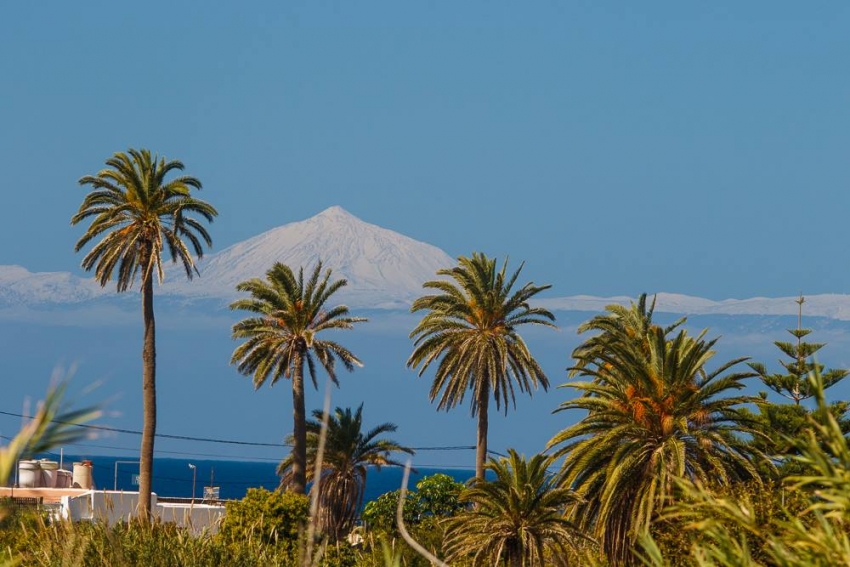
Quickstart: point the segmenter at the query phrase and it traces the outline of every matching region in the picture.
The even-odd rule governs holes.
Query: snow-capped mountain
[[[235,287],[239,282],[255,277],[262,277],[275,261],[282,262],[294,268],[300,266],[311,269],[320,259],[325,266],[333,269],[335,277],[345,277],[349,285],[338,292],[338,297],[354,307],[387,307],[404,306],[421,293],[423,282],[434,278],[437,270],[453,265],[454,260],[439,248],[363,221],[338,206],[334,206],[307,220],[284,225],[229,247],[199,262],[200,278],[189,283],[175,271],[160,293],[183,296],[231,299],[238,296]]]
[[[14,305],[19,304],[53,304],[78,303],[94,299],[106,293],[92,278],[81,278],[67,272],[46,272],[34,273],[21,266],[14,265],[0,266],[0,304]]]
[[[169,264],[165,283],[157,291],[158,296],[181,301],[211,300],[217,304],[225,304],[239,295],[235,288],[237,283],[255,277],[262,277],[275,261],[279,261],[294,267],[303,266],[308,269],[321,259],[325,266],[333,269],[335,277],[344,277],[350,283],[338,293],[338,298],[353,307],[385,309],[406,308],[413,299],[422,293],[422,283],[435,277],[436,271],[456,263],[450,256],[438,248],[361,220],[339,207],[332,207],[309,219],[280,226],[205,257],[199,264],[201,277],[188,282],[179,267]],[[32,273],[20,266],[0,266],[0,307],[25,306],[61,308],[62,304],[74,304],[117,297],[112,286],[103,289],[90,277],[81,277],[65,272]],[[798,307],[794,297],[713,300],[672,293],[658,293],[656,312],[692,315],[760,315],[769,316],[796,315]],[[538,303],[554,311],[600,312],[610,303],[626,304],[633,299],[625,296],[607,297],[577,296],[540,299]],[[850,321],[850,295],[825,294],[806,297],[804,315]]]

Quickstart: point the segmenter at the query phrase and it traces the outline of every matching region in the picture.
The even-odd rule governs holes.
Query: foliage
[[[322,469],[319,486],[319,529],[334,541],[344,538],[353,528],[362,504],[368,468],[373,465],[379,470],[382,465],[402,465],[389,457],[394,452],[415,453],[410,449],[391,440],[378,437],[394,431],[398,428],[392,423],[383,423],[365,432],[362,431],[362,403],[354,412],[349,408],[336,408],[335,412],[328,416],[328,425],[322,461]],[[315,471],[323,415],[321,410],[314,410],[313,415],[316,420],[307,422],[307,479],[312,482]],[[293,458],[291,454],[278,466],[278,473],[282,475],[281,485],[286,487],[291,481]]]
[[[446,518],[454,516],[465,507],[459,497],[464,489],[464,484],[457,481],[447,474],[437,473],[423,478],[417,483],[415,492],[416,502],[417,521],[422,521],[431,518]]]
[[[4,447],[0,447],[0,485],[6,486],[18,460],[34,454],[47,451],[55,447],[73,443],[86,436],[87,431],[79,426],[100,416],[101,412],[97,407],[88,407],[76,410],[64,406],[63,399],[69,383],[61,382],[49,390],[44,401],[39,404],[33,418],[26,423],[18,434]]]
[[[416,485],[416,490],[407,493],[403,511],[403,518],[406,526],[413,527],[424,522],[452,517],[465,507],[459,498],[465,486],[448,475],[439,473],[424,477]],[[397,536],[396,513],[400,491],[396,490],[379,496],[376,500],[367,503],[362,514],[362,518],[370,530],[383,531]]]
[[[294,544],[302,532],[309,517],[309,500],[306,496],[289,492],[273,492],[259,488],[249,488],[243,500],[227,502],[225,515],[220,528],[219,537],[229,543],[237,543],[247,540],[256,540],[265,545],[277,545],[290,546]]]
[[[545,391],[549,383],[541,367],[531,354],[517,329],[525,325],[539,325],[553,327],[554,315],[546,309],[529,306],[528,300],[552,286],[536,286],[529,282],[514,292],[513,288],[522,269],[523,264],[511,275],[507,275],[507,260],[498,271],[496,261],[474,252],[472,258],[460,257],[456,267],[437,271],[437,275],[450,278],[425,282],[424,287],[437,292],[414,300],[411,312],[427,312],[409,336],[414,339],[414,350],[407,362],[408,367],[419,368],[420,377],[434,361],[439,360],[430,392],[431,402],[438,398],[438,410],[448,410],[462,403],[467,390],[472,390],[471,414],[478,417],[476,477],[482,479],[487,450],[488,404],[492,392],[498,410],[502,405],[507,413],[509,402],[515,404],[514,388],[528,393],[539,384]]]
[[[302,267],[296,276],[290,267],[278,262],[267,272],[265,281],[257,278],[238,284],[237,289],[251,296],[231,303],[231,309],[247,311],[253,315],[233,325],[232,338],[245,340],[233,353],[231,363],[236,364],[240,373],[253,376],[254,388],[259,388],[269,379],[272,386],[282,377],[291,378],[293,395],[293,453],[291,487],[295,492],[304,493],[306,488],[306,416],[304,406],[303,371],[305,362],[314,386],[316,387],[316,360],[323,367],[332,381],[338,385],[334,361],[339,360],[348,371],[363,365],[354,354],[338,343],[318,338],[328,331],[353,329],[353,323],[364,322],[364,318],[350,316],[348,308],[344,304],[329,309],[326,305],[332,295],[348,283],[345,279],[331,281],[332,270],[328,269],[322,276],[322,262],[317,263],[307,282]]]
[[[573,524],[564,516],[566,508],[577,501],[574,491],[556,486],[556,480],[546,471],[553,458],[538,454],[527,460],[511,448],[508,457],[490,461],[486,468],[496,476],[492,481],[475,481],[461,496],[461,501],[470,505],[468,509],[449,520],[444,547],[450,562],[469,555],[473,555],[473,566],[499,564],[503,558],[509,566],[542,567],[548,554],[563,556],[571,551],[573,541],[583,537]]]
[[[435,555],[441,555],[444,537],[443,521],[453,516],[466,506],[459,499],[465,486],[448,475],[438,473],[424,477],[416,485],[416,491],[406,492],[403,513],[404,523],[414,539]],[[367,503],[361,516],[367,528],[361,559],[366,565],[384,565],[387,556],[390,561],[397,560],[407,566],[418,566],[429,567],[430,563],[418,555],[401,539],[396,522],[396,512],[401,490],[397,490],[382,495],[375,500]]]
[[[798,325],[796,329],[787,329],[789,333],[796,339],[792,342],[774,341],[777,347],[789,360],[783,360],[779,361],[785,372],[781,373],[769,373],[763,363],[749,363],[750,367],[754,370],[765,385],[773,391],[799,405],[803,401],[813,397],[816,393],[812,388],[811,383],[808,379],[809,374],[816,371],[820,376],[825,390],[836,384],[850,374],[850,370],[842,369],[826,369],[824,365],[819,364],[811,358],[826,344],[822,343],[809,343],[802,340],[813,331],[802,327],[802,306],[805,300],[802,295],[797,301],[799,306]]]
[[[654,325],[643,298],[629,309],[609,308],[609,314],[593,318],[582,330],[601,329],[602,337],[595,337],[577,350],[584,363],[578,372],[592,381],[568,384],[582,393],[581,397],[561,404],[558,410],[581,409],[588,413],[581,421],[555,435],[548,444],[556,456],[565,458],[560,472],[562,485],[575,489],[583,499],[570,512],[570,516],[583,530],[589,530],[599,541],[612,564],[632,562],[631,549],[640,534],[647,531],[658,511],[673,500],[675,479],[682,477],[715,481],[721,485],[757,475],[746,446],[737,435],[741,433],[754,433],[740,420],[739,407],[750,399],[729,393],[743,388],[742,379],[752,375],[744,372],[726,373],[743,359],[731,360],[709,373],[706,369],[716,340],[704,341],[705,332],[693,338],[683,330],[668,338],[674,329]],[[640,335],[630,321],[640,322]]]
[[[769,373],[764,364],[756,363],[749,364],[766,386],[792,403],[779,404],[769,401],[765,391],[756,403],[758,412],[747,415],[764,434],[751,440],[752,445],[765,454],[771,455],[778,464],[777,470],[779,478],[804,473],[800,461],[789,458],[797,453],[794,443],[808,427],[810,419],[820,420],[818,412],[813,412],[800,403],[815,395],[808,378],[809,373],[816,372],[821,376],[824,390],[833,386],[845,378],[850,371],[843,369],[829,369],[813,360],[813,356],[825,345],[821,343],[809,343],[802,340],[813,331],[802,328],[802,306],[805,299],[801,296],[797,301],[799,307],[797,328],[787,330],[796,340],[792,342],[778,341],[774,343],[789,360],[779,360],[784,372]],[[827,410],[837,421],[845,434],[850,432],[850,420],[845,416],[850,406],[846,401],[837,401],[828,405]]]
[[[751,480],[721,487],[708,485],[704,487],[713,501],[723,503],[705,510],[703,520],[711,519],[723,525],[736,540],[744,544],[753,560],[762,563],[768,559],[764,551],[766,541],[776,533],[776,526],[780,523],[796,517],[804,511],[808,504],[806,496],[803,492],[779,485],[772,481],[760,482]],[[660,552],[671,566],[687,566],[692,564],[691,556],[694,545],[706,545],[712,543],[699,531],[684,529],[680,519],[663,513],[661,519],[652,525],[651,535]],[[759,529],[754,532],[740,529],[734,522],[725,521],[724,511],[728,509],[729,502],[747,509]]]
[[[206,534],[195,536],[173,524],[164,524],[160,522],[119,524],[109,527],[101,522],[48,522],[42,517],[24,515],[16,519],[15,525],[0,525],[0,563],[11,554],[21,555],[23,565],[39,567],[111,567],[115,566],[164,567],[204,567],[212,565],[226,565],[230,567],[304,567],[297,562],[296,539],[271,545],[253,533],[244,533],[245,537],[232,539]],[[314,567],[355,567],[357,554],[349,545],[341,544],[323,549],[319,560],[313,563]]]
[[[810,419],[810,429],[795,443],[800,456],[795,457],[810,473],[785,479],[784,488],[794,495],[793,504],[786,503],[768,524],[754,510],[754,501],[715,494],[700,484],[680,480],[680,486],[687,497],[665,512],[665,516],[679,522],[682,529],[699,535],[691,551],[698,566],[748,566],[773,565],[781,567],[821,567],[850,564],[850,538],[846,529],[850,518],[850,449],[837,419],[829,413],[824,394],[824,384],[816,370],[809,380],[822,420]],[[655,567],[671,565],[654,542],[647,539],[644,543],[646,551],[645,564]],[[796,509],[802,506],[798,499],[803,496],[805,507],[801,512]]]
[[[92,189],[70,222],[74,225],[93,217],[91,224],[75,246],[77,253],[96,237],[104,236],[84,258],[82,264],[85,270],[95,269],[96,279],[105,287],[117,272],[117,286],[119,293],[128,290],[140,273],[143,283],[156,274],[159,281],[163,280],[162,254],[167,250],[174,262],[180,261],[189,280],[197,273],[189,246],[200,259],[203,255],[203,245],[212,246],[211,238],[200,220],[190,215],[198,215],[210,223],[218,213],[212,206],[191,196],[191,189],[201,190],[201,182],[194,177],[182,176],[166,181],[169,172],[184,170],[184,165],[178,160],[167,161],[145,150],[130,149],[127,153],[119,152],[105,162],[108,168],[79,179],[80,185],[90,185]]]

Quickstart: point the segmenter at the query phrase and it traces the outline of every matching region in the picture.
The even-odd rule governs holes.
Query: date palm
[[[574,489],[583,499],[570,514],[579,526],[597,537],[613,565],[633,562],[631,550],[638,536],[646,531],[657,512],[671,501],[675,479],[680,478],[726,484],[738,479],[758,477],[750,454],[739,434],[754,434],[738,411],[751,399],[746,396],[730,394],[743,388],[742,380],[753,375],[749,372],[727,372],[745,359],[734,359],[709,372],[706,367],[713,356],[715,340],[704,341],[705,332],[694,338],[681,329],[673,338],[659,325],[647,325],[643,335],[610,334],[579,372],[592,380],[569,385],[583,394],[579,398],[562,403],[557,411],[579,409],[587,412],[585,417],[550,440],[548,447],[554,450],[553,457],[565,457],[560,472],[562,485]]]
[[[619,341],[626,341],[642,348],[643,354],[647,355],[649,349],[648,342],[653,328],[662,328],[665,337],[685,322],[684,317],[665,327],[660,327],[653,319],[656,300],[654,296],[651,302],[647,302],[647,294],[643,293],[636,302],[626,306],[612,303],[605,308],[606,313],[595,316],[578,327],[577,332],[581,334],[588,332],[596,332],[597,334],[589,338],[576,348],[572,354],[575,364],[569,371],[569,377],[577,375],[588,365],[593,363],[599,354],[607,351],[606,345]]]
[[[373,466],[378,470],[384,465],[399,466],[403,464],[392,459],[391,454],[397,452],[413,454],[413,450],[380,436],[397,431],[397,425],[385,422],[365,432],[363,432],[362,403],[354,412],[349,408],[336,408],[335,412],[328,416],[328,425],[322,461],[322,468],[319,485],[319,524],[323,532],[336,541],[346,536],[353,528],[363,503],[368,467]],[[313,482],[323,415],[321,410],[313,410],[313,421],[307,421],[307,480]],[[278,467],[282,486],[289,485],[293,472],[293,456],[289,455]]]
[[[508,457],[489,461],[486,468],[496,477],[491,481],[475,480],[472,486],[461,493],[461,501],[473,506],[449,520],[444,547],[447,553],[447,560],[452,563],[471,555],[473,567],[498,565],[503,559],[509,567],[542,567],[548,558],[566,556],[576,541],[583,538],[572,522],[565,517],[565,511],[579,500],[572,490],[557,486],[556,481],[547,470],[553,458],[538,454],[527,460],[510,448]]]
[[[515,405],[515,389],[529,393],[539,385],[546,391],[549,384],[548,379],[517,330],[520,326],[535,325],[554,327],[554,315],[546,309],[530,306],[528,302],[532,297],[552,286],[538,286],[528,283],[517,290],[513,289],[523,265],[510,275],[507,274],[507,261],[497,270],[496,260],[474,252],[471,258],[460,257],[458,265],[450,269],[439,270],[436,275],[451,278],[425,282],[424,287],[438,292],[418,298],[412,305],[411,312],[427,311],[410,336],[414,341],[414,350],[407,362],[408,367],[419,368],[420,377],[433,362],[439,360],[430,392],[431,402],[438,398],[438,410],[448,410],[462,403],[467,390],[472,391],[471,414],[478,417],[476,478],[483,479],[487,452],[488,404],[492,393],[498,411],[502,406],[507,413],[509,401]]]
[[[79,183],[92,188],[71,220],[72,226],[91,218],[91,223],[76,245],[75,250],[79,251],[96,238],[101,238],[83,258],[82,267],[87,271],[94,270],[96,280],[104,287],[115,277],[118,292],[128,291],[139,278],[141,290],[144,331],[142,357],[144,423],[140,451],[140,515],[147,520],[151,507],[151,489],[156,421],[156,363],[153,288],[154,279],[164,281],[163,254],[167,253],[173,261],[181,264],[189,280],[198,274],[192,255],[203,257],[204,245],[211,246],[211,239],[202,221],[211,222],[218,213],[210,204],[192,197],[191,190],[201,190],[201,182],[194,177],[180,176],[167,180],[169,173],[183,170],[185,165],[175,160],[167,161],[145,150],[130,149],[127,153],[119,152],[105,162],[108,167],[93,175],[81,177]]]
[[[348,308],[344,305],[328,308],[327,304],[332,295],[348,283],[345,279],[331,281],[332,270],[328,269],[323,274],[321,261],[315,266],[309,279],[305,280],[303,267],[299,269],[297,276],[289,266],[278,262],[269,269],[264,280],[256,278],[238,284],[237,289],[251,296],[231,303],[231,309],[247,311],[253,315],[233,325],[232,337],[246,340],[232,352],[231,364],[236,364],[240,373],[253,377],[254,388],[259,388],[268,380],[272,386],[281,378],[291,379],[293,402],[293,437],[291,491],[304,494],[306,486],[307,435],[304,390],[304,371],[305,363],[315,388],[317,362],[323,367],[332,381],[338,385],[335,362],[339,360],[348,371],[363,364],[354,354],[338,343],[318,338],[328,331],[352,329],[354,323],[367,321],[363,318],[350,316]]]

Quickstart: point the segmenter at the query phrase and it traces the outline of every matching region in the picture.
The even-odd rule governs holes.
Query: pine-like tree
[[[824,365],[814,362],[812,358],[820,349],[824,347],[826,343],[809,343],[802,340],[813,331],[802,327],[802,307],[805,299],[802,295],[795,301],[798,305],[798,327],[787,331],[797,340],[789,342],[778,341],[774,343],[790,361],[779,360],[786,373],[768,373],[764,364],[751,362],[749,366],[756,372],[767,387],[798,405],[803,401],[810,398],[814,395],[811,384],[807,378],[809,374],[816,370],[821,374],[823,381],[824,389],[828,389],[850,374],[850,370],[842,369],[825,369]]]
[[[789,360],[779,360],[785,373],[769,373],[763,363],[752,363],[748,364],[769,389],[794,403],[774,403],[769,401],[767,392],[760,392],[761,401],[757,402],[758,413],[750,416],[764,435],[753,438],[750,445],[773,457],[780,477],[803,473],[799,465],[788,457],[797,453],[793,443],[810,427],[811,419],[821,422],[815,410],[810,410],[802,403],[817,394],[807,376],[813,373],[821,375],[824,390],[836,384],[850,374],[850,369],[826,369],[824,365],[814,361],[813,356],[824,347],[826,343],[810,343],[803,340],[813,331],[802,327],[802,309],[805,299],[802,295],[796,301],[798,305],[798,327],[787,331],[796,339],[789,342],[778,341],[774,343]],[[829,410],[845,433],[850,432],[850,420],[846,416],[850,403],[843,401],[836,401],[829,405]]]

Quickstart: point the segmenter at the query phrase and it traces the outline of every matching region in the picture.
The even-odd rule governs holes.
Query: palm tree
[[[547,471],[553,458],[538,454],[527,460],[510,448],[508,457],[489,461],[486,468],[496,476],[493,482],[475,479],[472,486],[461,494],[461,501],[473,506],[449,520],[444,548],[450,563],[473,554],[473,567],[480,565],[499,565],[503,557],[509,567],[534,567],[544,565],[547,557],[562,557],[568,553],[576,539],[583,538],[572,522],[565,517],[565,510],[579,500],[573,491],[556,485],[556,480]]]
[[[362,404],[354,412],[349,408],[337,408],[333,414],[328,416],[328,426],[322,461],[322,468],[319,485],[319,513],[321,530],[335,540],[343,539],[353,528],[362,505],[368,467],[374,465],[378,471],[384,465],[403,466],[391,458],[391,452],[401,452],[413,455],[414,451],[391,440],[379,438],[383,434],[395,432],[398,426],[391,423],[383,423],[363,433]],[[307,421],[307,480],[313,482],[323,415],[322,410],[313,410],[314,421]],[[278,467],[278,472],[281,476],[281,486],[287,486],[292,480],[294,457],[290,454]]]
[[[742,380],[754,374],[748,372],[726,373],[745,359],[734,359],[708,373],[706,366],[714,354],[715,340],[704,341],[705,331],[693,338],[683,330],[670,339],[665,328],[648,324],[643,335],[609,334],[579,373],[593,380],[569,385],[582,393],[581,397],[562,403],[557,411],[572,409],[586,410],[587,414],[581,421],[557,434],[548,444],[555,457],[565,457],[560,473],[562,486],[573,488],[583,499],[570,514],[581,528],[594,532],[613,565],[632,562],[631,549],[639,534],[646,532],[657,511],[671,502],[674,480],[680,478],[724,484],[740,479],[757,477],[751,454],[738,434],[755,434],[745,423],[739,410],[750,398],[729,393],[744,388]]]
[[[363,318],[349,316],[349,310],[344,304],[329,309],[325,306],[332,295],[348,283],[345,279],[330,281],[332,270],[327,269],[322,277],[322,262],[317,263],[309,279],[305,281],[302,267],[296,276],[290,267],[278,262],[267,272],[265,280],[256,278],[237,284],[237,290],[249,293],[251,297],[238,300],[231,304],[231,309],[248,311],[253,315],[235,324],[232,330],[233,339],[247,339],[234,350],[231,361],[243,375],[252,376],[255,388],[259,388],[269,379],[272,386],[282,377],[291,379],[294,413],[291,490],[297,493],[305,494],[306,480],[307,437],[304,392],[304,363],[316,388],[316,360],[324,368],[333,382],[338,385],[334,361],[339,360],[348,371],[363,364],[352,352],[335,342],[317,338],[320,333],[336,329],[352,329],[354,323],[367,321]]]
[[[593,363],[601,353],[608,352],[607,345],[619,341],[641,341],[632,344],[640,345],[645,357],[649,350],[648,343],[652,330],[659,327],[653,320],[656,298],[647,304],[647,294],[643,293],[636,302],[627,306],[616,304],[610,304],[604,309],[607,313],[595,316],[578,327],[577,332],[581,334],[591,331],[599,333],[588,339],[574,350],[572,354],[575,364],[569,371],[570,378],[577,375],[587,366]],[[672,324],[662,328],[665,336],[669,334],[684,323],[686,319],[682,317]]]
[[[430,391],[431,402],[439,397],[438,410],[449,410],[462,402],[467,390],[472,390],[471,414],[478,417],[476,478],[483,479],[487,452],[488,404],[492,392],[498,410],[502,405],[507,413],[509,400],[515,405],[514,382],[519,392],[529,392],[539,384],[546,391],[549,382],[538,362],[534,359],[517,329],[525,325],[541,325],[554,328],[554,315],[545,309],[528,305],[529,299],[552,286],[536,286],[529,282],[516,291],[511,292],[523,266],[507,277],[507,259],[497,271],[496,260],[474,252],[471,258],[461,257],[455,268],[438,270],[437,275],[452,278],[425,282],[424,287],[439,292],[418,298],[412,305],[411,312],[428,311],[410,335],[415,340],[413,352],[407,362],[408,367],[418,368],[420,377],[434,360],[440,359]]]
[[[192,255],[203,256],[203,246],[211,247],[211,239],[200,219],[211,222],[218,213],[212,206],[191,196],[191,189],[201,190],[201,182],[193,177],[181,176],[165,181],[170,172],[184,170],[184,165],[178,160],[167,161],[145,150],[130,149],[127,153],[119,152],[105,162],[108,168],[80,179],[79,184],[93,187],[71,220],[72,226],[94,216],[86,231],[76,244],[75,251],[79,251],[95,238],[103,237],[83,259],[82,266],[86,271],[95,270],[96,280],[104,287],[116,276],[117,292],[126,292],[140,277],[144,328],[142,359],[144,421],[140,453],[139,504],[142,517],[148,519],[151,507],[151,488],[156,420],[156,379],[155,324],[153,300],[154,275],[161,283],[164,278],[162,259],[164,250],[169,253],[173,262],[180,261],[189,280],[198,273]]]

